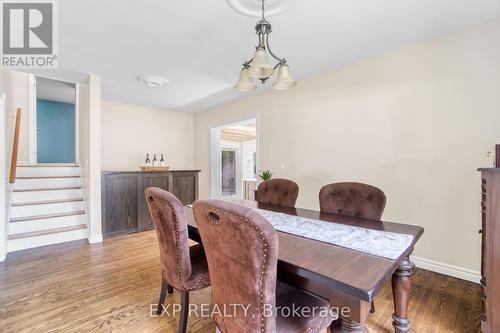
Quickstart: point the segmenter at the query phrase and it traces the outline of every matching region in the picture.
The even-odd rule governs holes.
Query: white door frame
[[[29,165],[34,165],[38,164],[37,159],[37,111],[36,104],[37,106],[36,79],[37,77],[62,82],[73,84],[75,85],[75,154],[74,163],[69,164],[78,164],[79,156],[79,94],[80,84],[73,82],[50,77],[48,76],[29,74],[29,90],[28,88],[29,96],[29,130],[28,141]]]
[[[29,82],[28,94],[29,98],[29,109],[28,114],[29,126],[28,141],[29,165],[37,165],[37,130],[36,126],[37,122],[36,117],[36,102],[37,98],[36,89],[36,78],[34,74],[29,74],[28,80]]]
[[[79,118],[80,120],[79,113],[80,98],[79,93],[80,89],[80,85],[79,83],[75,83],[75,134],[75,164],[79,165],[79,146],[80,148],[79,141],[80,136],[79,129]]]
[[[247,123],[250,120],[255,120],[256,126],[256,167],[257,173],[259,172],[260,160],[260,113],[248,116],[247,117],[239,118],[233,121],[220,124],[213,125],[209,127],[210,139],[208,143],[209,147],[209,161],[210,173],[209,181],[210,195],[212,199],[230,199],[232,198],[222,197],[220,190],[220,186],[213,186],[216,184],[220,185],[221,181],[220,176],[221,162],[221,158],[220,154],[221,150],[220,137],[220,130],[225,127]]]

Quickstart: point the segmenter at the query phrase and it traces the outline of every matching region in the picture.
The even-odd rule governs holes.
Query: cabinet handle
[[[482,228],[481,230],[478,230],[479,235],[480,234],[484,233],[483,232]]]

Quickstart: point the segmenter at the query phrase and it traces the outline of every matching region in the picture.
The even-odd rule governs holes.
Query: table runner
[[[277,231],[286,233],[343,247],[392,260],[399,258],[411,245],[413,241],[412,235],[375,230],[312,219],[259,209],[255,208],[255,210],[269,221]]]

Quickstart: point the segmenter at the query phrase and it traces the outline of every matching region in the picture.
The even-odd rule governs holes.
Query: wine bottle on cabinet
[[[154,154],[153,157],[152,166],[158,166],[157,161],[158,163],[156,156],[156,154]]]
[[[164,156],[165,155],[161,154],[160,162],[160,166],[165,166],[165,163]]]
[[[151,161],[149,157],[149,155],[148,153],[145,161],[145,165],[147,166],[151,166]]]

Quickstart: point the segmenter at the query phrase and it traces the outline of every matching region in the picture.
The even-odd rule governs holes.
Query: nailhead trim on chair
[[[249,219],[244,217],[240,215],[230,213],[224,210],[206,205],[199,205],[207,211],[207,215],[212,212],[226,215],[249,223],[252,228],[257,231],[262,238],[263,242],[263,251],[264,253],[261,259],[262,265],[260,280],[259,285],[260,296],[261,324],[261,333],[265,333],[265,312],[264,305],[265,307],[263,291],[264,293],[264,278],[266,271],[268,263],[267,253],[268,251],[268,244],[264,236],[264,232],[260,229],[253,223],[249,221]],[[320,329],[313,329],[309,327],[306,329],[311,333],[316,333],[320,331]],[[217,332],[222,332],[218,326],[216,325]],[[223,222],[221,221],[215,225],[221,224]],[[224,318],[222,323],[224,325]]]
[[[154,194],[149,194],[149,195],[162,200],[170,207],[173,213],[175,222],[175,229],[177,260],[177,275],[182,287],[178,289],[183,289],[187,291],[191,291],[201,289],[197,288],[202,284],[205,286],[210,286],[210,283],[204,280],[203,278],[199,277],[197,282],[192,288],[188,288],[184,283],[182,276],[181,254],[180,247],[179,242],[180,244],[179,222],[177,216],[174,209],[172,205],[168,199],[160,195]]]
[[[208,210],[207,214],[213,212],[230,216],[230,217],[238,219],[250,224],[250,226],[256,230],[262,238],[263,242],[263,251],[264,253],[261,259],[262,264],[261,269],[262,274],[260,277],[259,288],[260,293],[259,295],[260,301],[261,319],[260,317],[261,325],[261,333],[265,332],[265,311],[264,294],[263,296],[264,288],[264,276],[266,272],[267,264],[267,260],[268,244],[264,236],[264,233],[253,223],[249,219],[239,215],[233,214],[221,209],[205,205],[201,206]]]

